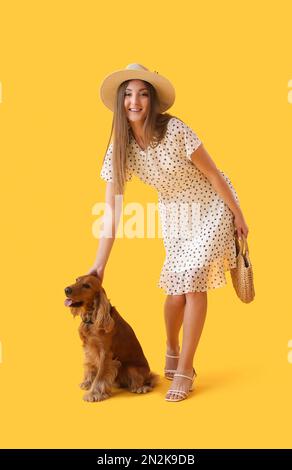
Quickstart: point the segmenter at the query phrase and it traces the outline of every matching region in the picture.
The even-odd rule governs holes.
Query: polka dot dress
[[[131,135],[128,151],[128,164],[126,178],[129,182],[134,174],[144,182],[158,190],[158,205],[164,244],[166,255],[158,283],[158,287],[163,288],[168,295],[178,295],[189,292],[200,291],[205,291],[226,285],[225,272],[236,266],[236,252],[234,240],[234,232],[233,213],[215,190],[205,175],[196,167],[191,158],[192,153],[199,147],[202,142],[193,130],[179,118],[173,117],[168,121],[166,134],[156,148],[147,147],[146,151],[142,149]],[[102,166],[100,177],[107,181],[113,181],[111,160],[112,152],[112,143],[109,148]],[[235,198],[239,202],[237,194],[228,176],[219,169],[228,184]]]

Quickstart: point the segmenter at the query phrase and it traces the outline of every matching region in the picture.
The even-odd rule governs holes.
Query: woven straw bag
[[[243,233],[241,236],[241,240],[239,240],[238,235],[235,233],[236,257],[236,267],[230,269],[233,286],[237,295],[243,302],[248,303],[254,299],[255,295],[253,274],[253,270],[251,262],[249,257],[249,253],[247,241]]]

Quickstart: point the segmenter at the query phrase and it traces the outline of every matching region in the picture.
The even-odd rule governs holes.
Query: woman
[[[113,212],[118,211],[118,216],[111,218],[109,212],[104,215],[105,230],[113,236],[101,238],[95,262],[89,273],[96,272],[103,279],[105,267],[114,241],[121,210],[115,203],[115,194],[123,194],[125,185],[135,174],[144,182],[157,189],[159,197],[159,209],[166,255],[158,286],[164,289],[167,295],[164,310],[167,341],[165,377],[173,381],[165,399],[169,401],[180,401],[187,397],[195,375],[193,360],[204,325],[207,308],[207,293],[209,289],[221,287],[226,284],[225,271],[237,265],[234,238],[235,230],[240,238],[242,232],[247,238],[248,228],[239,205],[238,197],[228,177],[218,169],[195,132],[180,119],[165,112],[174,102],[175,92],[171,83],[156,72],[152,72],[140,64],[130,64],[125,69],[112,73],[104,79],[100,92],[102,101],[114,113],[111,135],[114,139],[108,146],[100,176],[107,181],[106,201]],[[189,221],[185,211],[186,206],[195,210],[195,223]],[[183,339],[180,353],[179,332],[183,324]]]

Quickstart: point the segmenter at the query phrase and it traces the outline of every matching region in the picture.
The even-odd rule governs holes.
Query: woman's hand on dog
[[[100,278],[101,282],[103,281],[104,273],[104,268],[101,268],[94,265],[87,273],[87,275],[96,275]]]

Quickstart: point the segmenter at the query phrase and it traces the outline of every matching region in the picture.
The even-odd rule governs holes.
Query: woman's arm
[[[120,197],[115,197],[113,183],[107,181],[106,189],[105,202],[106,209],[103,218],[103,234],[100,239],[97,252],[95,261],[93,267],[90,271],[96,270],[98,275],[103,278],[104,271],[114,242],[118,227],[122,208],[122,195],[117,195]]]
[[[224,201],[228,206],[233,213],[235,217],[234,222],[239,238],[242,231],[246,238],[249,230],[244,219],[242,211],[231,190],[228,184],[210,156],[202,144],[193,152],[191,158],[192,162],[196,165],[201,172],[206,176],[214,188],[217,193],[221,196]]]

